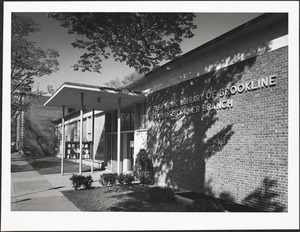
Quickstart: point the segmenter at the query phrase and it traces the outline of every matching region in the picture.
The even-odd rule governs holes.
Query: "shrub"
[[[175,198],[173,190],[171,188],[163,187],[153,187],[149,189],[148,194],[148,200],[152,203],[171,203],[175,202]]]
[[[137,173],[136,176],[138,180],[139,180],[142,185],[150,185],[154,184],[154,177],[149,173],[143,173],[139,175]]]
[[[100,176],[100,180],[99,182],[104,186],[112,186],[116,184],[116,182],[118,175],[117,173],[105,173]]]
[[[148,156],[145,150],[143,149],[141,149],[137,155],[137,156],[135,164],[135,168],[134,173],[135,177],[139,180],[142,185],[145,185],[154,184],[154,168],[152,162],[152,161]]]
[[[117,177],[117,179],[120,185],[123,186],[123,185],[125,181],[125,175],[122,173],[120,173]]]
[[[134,180],[134,177],[130,174],[126,174],[125,176],[125,180],[124,180],[126,184],[131,185]]]
[[[86,176],[83,182],[83,187],[86,189],[90,188],[93,181],[92,177],[89,175],[90,176]]]
[[[73,174],[71,178],[70,179],[72,182],[72,187],[77,191],[82,185],[84,189],[86,189],[90,188],[91,185],[93,181],[91,176],[90,175],[85,177],[86,176],[78,175]]]

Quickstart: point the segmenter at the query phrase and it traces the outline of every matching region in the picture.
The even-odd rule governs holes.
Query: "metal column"
[[[94,158],[94,128],[95,124],[94,121],[95,115],[95,111],[93,107],[92,114],[92,142],[90,152],[91,150],[90,154],[91,158],[91,172],[93,172]]]
[[[65,118],[64,120],[65,116],[65,106],[62,106],[62,147],[61,162],[61,175],[64,175],[64,164],[65,148]]]
[[[121,98],[118,98],[118,119],[117,123],[118,121],[117,130],[117,172],[119,175],[121,170],[120,163],[120,158],[121,142]]]
[[[79,170],[79,174],[82,175],[82,155],[83,143],[82,145],[83,141],[83,117],[84,103],[83,105],[84,99],[84,95],[85,94],[81,93],[81,102],[80,119],[80,155]]]

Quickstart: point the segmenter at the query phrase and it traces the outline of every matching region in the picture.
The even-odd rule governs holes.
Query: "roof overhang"
[[[110,111],[118,108],[118,99],[121,98],[121,103],[122,107],[127,106],[146,99],[146,97],[143,93],[139,92],[126,90],[122,89],[117,89],[105,87],[89,85],[73,83],[65,82],[43,106],[59,107],[63,107],[77,109],[81,109],[81,95],[83,94],[83,100],[84,110],[90,110]]]

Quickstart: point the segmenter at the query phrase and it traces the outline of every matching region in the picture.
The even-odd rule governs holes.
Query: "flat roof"
[[[118,106],[118,99],[121,98],[121,106],[127,106],[146,99],[146,97],[143,93],[135,91],[131,91],[123,89],[117,89],[106,87],[90,85],[74,83],[68,82],[64,82],[59,88],[50,99],[43,106],[60,107],[66,106],[66,108],[81,109],[81,94],[83,94],[83,104],[85,110],[91,110],[110,111],[116,109]]]
[[[287,13],[263,13],[263,14],[225,33],[211,40],[180,56],[145,74],[144,77],[124,87],[124,88],[129,89],[133,89],[140,84],[146,81],[155,74],[167,71],[169,66],[176,65],[176,63],[180,62],[205,49],[214,46],[215,44],[225,40],[226,39],[233,38],[239,34],[245,33],[246,30],[249,34],[253,30],[255,30],[256,25],[263,26],[267,25],[288,15]]]

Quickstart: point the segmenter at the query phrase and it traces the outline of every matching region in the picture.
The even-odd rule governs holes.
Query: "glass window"
[[[135,118],[134,111],[134,106],[132,106],[122,109],[121,110],[121,131],[134,130],[134,122]],[[117,110],[116,110],[109,113],[108,114],[107,112],[106,117],[111,119],[107,120],[107,121],[110,125],[105,128],[107,128],[107,132],[116,132],[117,130]]]
[[[70,141],[76,141],[77,137],[76,139],[77,135],[77,124],[76,122],[72,122],[70,125]]]
[[[142,102],[142,103],[137,104],[137,128],[140,129],[144,129],[146,128],[147,118],[147,113],[146,113],[147,111],[146,102]]]
[[[133,130],[134,128],[134,122],[135,118],[134,111],[134,106],[132,106],[121,110],[121,129],[122,131]]]
[[[72,108],[68,108],[67,111],[68,114],[75,111],[77,109]]]

